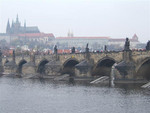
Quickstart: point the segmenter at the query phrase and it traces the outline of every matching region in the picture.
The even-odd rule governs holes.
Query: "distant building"
[[[8,20],[6,28],[6,33],[0,33],[0,41],[3,43],[5,41],[9,43],[14,41],[15,44],[16,42],[16,40],[20,40],[28,43],[28,41],[30,42],[34,42],[36,43],[33,44],[38,44],[35,42],[42,43],[45,45],[48,44],[48,45],[54,47],[52,46],[57,45],[59,49],[70,49],[73,47],[74,47],[79,50],[85,50],[86,45],[88,42],[90,50],[103,50],[105,45],[107,45],[109,50],[116,50],[116,49],[120,50],[124,47],[125,39],[126,38],[119,38],[113,39],[109,37],[105,36],[96,37],[90,36],[92,37],[80,37],[74,36],[73,32],[69,30],[69,31],[66,37],[56,37],[56,39],[52,33],[41,33],[37,26],[26,26],[26,22],[24,22],[24,26],[21,26],[21,24],[19,21],[18,15],[17,15],[15,23],[13,20],[10,26],[9,18]],[[131,50],[132,48],[143,47],[139,41],[138,42],[138,38],[136,34],[134,34],[134,35],[130,40]],[[34,43],[30,43],[32,44]]]
[[[123,38],[118,38],[114,39],[112,38],[110,39],[109,40],[108,45],[117,45],[119,49],[119,47],[124,47],[125,41],[127,39]],[[129,37],[130,43],[130,47],[132,48],[136,48],[139,43],[140,45],[140,43],[136,34],[134,34],[134,36],[130,39]]]
[[[68,33],[68,37],[56,37],[55,42],[56,45],[60,48],[70,48],[74,46],[74,47],[79,48],[85,48],[85,47],[87,43],[89,44],[89,48],[92,50],[103,50],[105,45],[109,46],[110,50],[116,49],[118,50],[122,50],[124,46],[125,42],[126,39],[124,38],[118,38],[114,39],[109,37],[77,37],[73,36],[73,33],[69,31]],[[134,35],[130,40],[130,45],[131,49],[133,48],[137,48],[137,44],[138,45],[141,43],[138,40],[138,38],[136,34],[134,34]]]
[[[37,26],[26,26],[26,22],[24,22],[24,26],[21,26],[21,23],[19,21],[18,15],[17,15],[15,23],[13,20],[11,26],[8,18],[8,20],[6,28],[6,33],[0,33],[0,40],[5,40],[9,43],[15,40],[21,40],[32,41],[41,43],[45,43],[50,42],[55,39],[54,35],[51,33],[41,33]]]
[[[26,41],[38,42],[43,43],[47,43],[52,42],[55,38],[53,34],[51,33],[45,34],[47,33],[26,33],[22,34],[18,34],[18,38],[21,40]]]
[[[108,37],[92,37],[94,36],[88,37],[79,37],[73,36],[73,33],[69,31],[68,33],[68,37],[56,37],[55,42],[56,45],[60,48],[70,48],[72,47],[79,48],[83,49],[81,48],[85,48],[87,43],[89,44],[89,48],[93,50],[97,49],[98,50],[104,49],[102,48],[106,45],[107,45],[110,38]]]
[[[4,40],[9,43],[10,41],[10,36],[8,34],[4,33],[0,33],[0,41]]]
[[[17,14],[16,21],[17,22],[12,21],[12,23],[10,27],[10,23],[8,19],[6,30],[6,34],[16,34],[29,33],[40,33],[40,32],[37,26],[32,26],[30,27],[26,26],[26,22],[24,22],[24,26],[21,26],[21,22],[20,24],[18,16]]]

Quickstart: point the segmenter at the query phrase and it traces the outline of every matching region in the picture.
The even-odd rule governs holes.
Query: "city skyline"
[[[73,0],[70,2],[66,0],[61,0],[63,1],[58,0],[54,1],[54,0],[49,1],[47,0],[40,0],[36,1],[32,0],[31,1],[25,0],[20,1],[16,0],[12,1],[8,0],[0,0],[0,32],[6,32],[6,26],[9,17],[10,24],[13,18],[15,20],[17,13],[19,16],[19,20],[22,24],[26,21],[27,26],[38,26],[41,32],[54,33],[55,37],[62,36],[67,36],[68,30],[71,30],[74,34],[74,36],[108,36],[114,38],[124,38],[128,37],[130,38],[136,33],[138,36],[140,41],[146,43],[149,39],[150,35],[149,30],[150,32],[150,2],[147,0],[142,1],[138,0],[129,1],[129,0],[124,1],[114,0],[109,0],[103,1],[105,0],[97,1],[86,0],[78,1],[80,0],[75,1]]]

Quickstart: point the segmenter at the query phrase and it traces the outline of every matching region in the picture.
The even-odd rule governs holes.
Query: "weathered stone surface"
[[[45,67],[45,71],[46,75],[50,75],[48,76],[55,75],[61,75],[61,66],[62,66],[60,62],[61,61],[57,61],[53,60],[54,61],[48,61],[50,62],[46,64]]]
[[[17,69],[17,65],[16,65],[15,61],[11,61],[7,63],[5,63],[4,68],[4,73],[9,74],[15,74]]]
[[[146,46],[146,50],[150,50],[150,41],[148,41]]]
[[[89,64],[87,60],[85,60],[81,62],[75,66],[75,75],[79,77],[90,77],[91,75],[92,65],[90,63]]]
[[[123,61],[127,62],[131,62],[132,60],[132,51],[124,51],[123,54]]]
[[[34,62],[27,62],[29,63],[25,63],[22,67],[22,77],[27,77],[29,74],[30,76],[33,75],[33,77],[36,73],[36,66]]]
[[[135,66],[136,75],[134,76],[137,76],[138,71],[142,66],[143,68],[143,64],[150,60],[150,51],[123,51],[119,52],[109,52],[97,53],[93,53],[89,52],[90,58],[88,62],[90,62],[92,58],[93,62],[93,66],[94,68],[97,64],[98,66],[99,61],[103,60],[105,58],[109,58],[114,59],[117,63],[122,61],[125,60],[127,62],[133,62]],[[69,59],[73,58],[77,60],[79,62],[81,62],[86,59],[85,54],[86,53],[79,53],[75,54],[58,54],[59,57],[60,67],[64,67],[63,66]],[[54,60],[56,60],[54,56],[53,58],[54,55],[47,55],[43,56],[41,55],[37,55],[35,58],[35,69],[33,68],[35,72],[31,72],[34,73],[35,73],[38,66],[41,61],[45,58],[49,61]],[[22,56],[15,56],[15,59],[17,66],[19,65],[22,59]],[[28,62],[30,62],[30,56],[28,55],[29,56],[24,56],[24,60]],[[3,57],[2,60],[2,64],[4,68],[5,66],[5,62],[7,65],[6,60],[6,58]],[[12,59],[12,57],[7,57],[8,61],[11,61]],[[106,70],[103,67],[98,69],[103,70],[105,71]],[[120,76],[116,76],[119,78],[122,78],[121,74]],[[141,80],[143,77],[143,75],[141,75]],[[54,69],[56,68],[52,68],[52,70],[56,70]],[[127,75],[126,77],[132,77]],[[145,69],[143,72],[145,73]],[[59,70],[59,69],[55,69],[57,70]],[[14,70],[13,72],[15,72]],[[128,73],[130,73],[129,71]],[[54,75],[56,75],[55,73]]]
[[[122,77],[123,78],[130,79],[134,79],[134,78],[133,74],[135,70],[135,66],[133,62],[127,62],[123,61],[121,62],[114,67],[119,71],[119,72]]]

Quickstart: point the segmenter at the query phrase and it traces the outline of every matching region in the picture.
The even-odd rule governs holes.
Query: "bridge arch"
[[[137,68],[136,71],[136,78],[139,79],[150,80],[150,57],[148,57],[144,59]]]
[[[110,76],[111,68],[116,61],[112,58],[110,57],[105,57],[101,59],[100,59],[96,64],[94,67],[92,74],[92,75],[96,76],[94,75],[99,76]]]
[[[69,74],[70,76],[74,76],[75,75],[75,71],[74,68],[75,70],[75,65],[79,63],[79,61],[75,58],[71,58],[67,60],[66,60],[63,65],[62,70],[62,74]]]
[[[46,65],[49,61],[46,59],[44,59],[40,61],[37,67],[37,73],[44,74],[45,74],[45,63]]]
[[[4,63],[4,65],[10,61],[6,59]]]
[[[21,75],[22,71],[22,67],[26,62],[27,64],[27,61],[23,59],[19,62],[17,70],[17,73],[20,73]]]

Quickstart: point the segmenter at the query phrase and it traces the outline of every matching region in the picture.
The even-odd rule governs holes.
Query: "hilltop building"
[[[16,20],[14,21],[12,21],[11,26],[8,18],[8,20],[6,28],[6,33],[0,33],[0,41],[4,42],[5,41],[9,43],[10,43],[16,40],[20,40],[23,42],[35,42],[34,44],[41,43],[45,45],[47,44],[53,47],[55,45],[57,45],[59,49],[69,49],[73,47],[77,48],[75,49],[83,50],[84,52],[87,42],[89,45],[90,51],[97,50],[104,50],[104,46],[107,45],[109,50],[117,50],[115,49],[121,50],[124,46],[125,38],[116,38],[114,39],[107,36],[95,36],[97,37],[91,36],[92,37],[88,36],[89,37],[83,36],[74,36],[73,32],[69,30],[67,36],[65,37],[56,37],[56,39],[52,33],[46,33],[40,32],[39,28],[36,26],[27,26],[25,21],[23,26],[22,27],[17,14]],[[130,40],[131,49],[136,47],[141,44],[138,40],[138,37],[135,33],[134,35]]]
[[[15,40],[23,40],[36,42],[43,43],[48,43],[48,42],[53,40],[54,39],[55,39],[54,35],[51,33],[44,33],[40,32],[40,31],[37,26],[26,26],[26,22],[24,22],[24,26],[21,26],[21,24],[19,20],[18,15],[17,15],[15,23],[13,20],[10,26],[9,18],[8,20],[6,28],[6,33],[1,33],[0,36],[0,40],[5,40],[9,43]]]
[[[15,23],[13,20],[11,26],[10,25],[9,18],[8,20],[6,30],[6,34],[12,34],[10,35],[15,34],[29,33],[40,33],[40,32],[37,26],[32,26],[30,27],[26,26],[26,22],[24,22],[24,26],[21,26],[21,23],[19,21],[18,15],[17,15]]]
[[[89,44],[89,48],[94,49],[103,49],[104,45],[107,45],[110,38],[108,37],[56,37],[55,42],[56,46],[57,44],[59,48],[69,48],[73,47],[82,49],[83,48],[84,50],[87,43]]]
[[[92,37],[94,36],[88,37],[79,37],[73,36],[73,33],[69,31],[68,34],[68,36],[66,37],[56,37],[55,42],[56,45],[60,48],[70,48],[74,46],[74,47],[79,48],[85,48],[85,47],[87,43],[89,44],[89,48],[92,50],[103,50],[105,45],[109,46],[110,47],[114,47],[115,49],[118,48],[118,50],[124,47],[124,43],[126,39],[124,38],[118,38],[114,39],[109,37]],[[130,42],[131,48],[135,48],[137,44],[141,43],[138,40],[138,38],[136,34],[134,34],[134,35],[130,40]],[[114,48],[109,48],[112,49]]]
[[[108,45],[113,45],[118,47],[119,48],[123,48],[124,46],[124,44],[126,39],[124,38],[112,38],[110,39],[109,40]],[[138,37],[135,33],[132,38],[129,38],[130,42],[130,45],[131,49],[134,48],[136,48],[139,43],[140,45],[139,39],[138,41]]]

